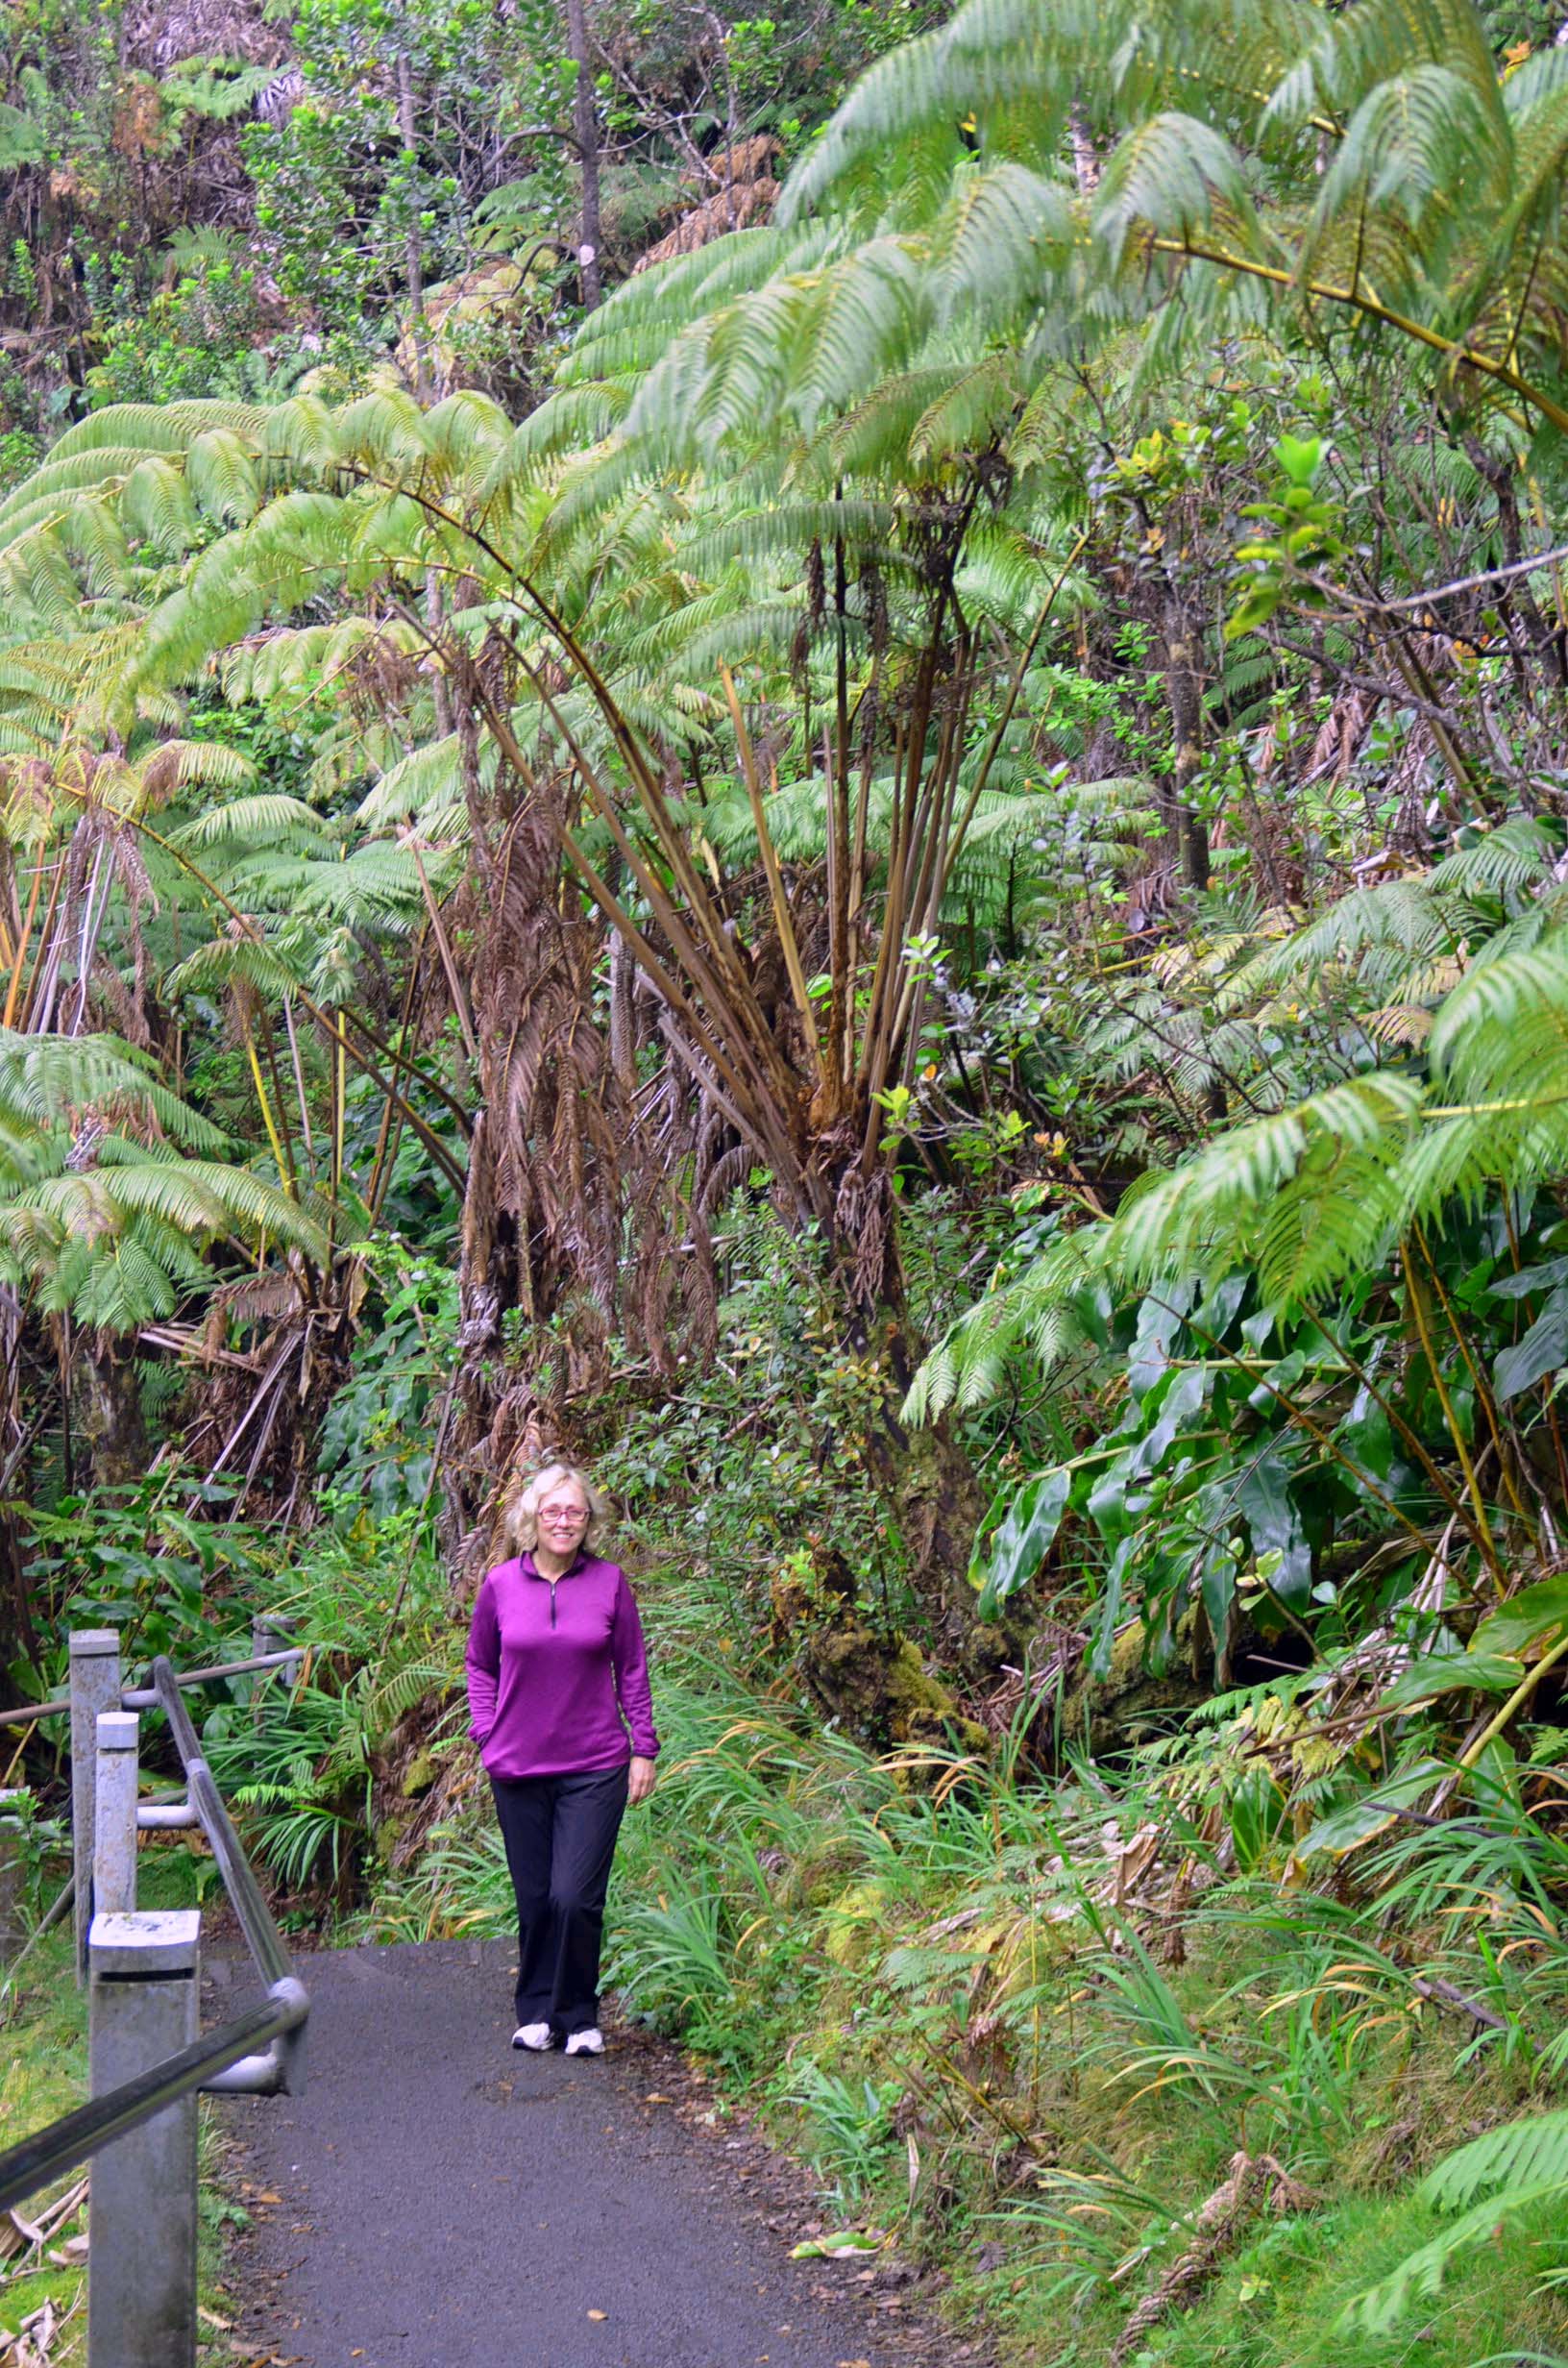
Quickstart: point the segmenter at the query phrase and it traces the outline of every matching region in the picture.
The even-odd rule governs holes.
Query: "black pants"
[[[518,2025],[546,2021],[563,2036],[598,2024],[598,1986],[604,1904],[618,1833],[627,1799],[628,1770],[625,1764],[613,1769],[516,1779],[490,1778],[519,1916],[519,1968],[515,1994]]]

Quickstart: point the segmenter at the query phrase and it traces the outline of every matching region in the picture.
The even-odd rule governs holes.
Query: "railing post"
[[[69,1637],[70,1704],[76,1955],[78,1983],[86,1979],[88,1930],[92,1912],[91,1895],[92,1864],[95,1838],[96,1721],[100,1712],[120,1709],[121,1681],[118,1631],[106,1630],[74,1630]]]
[[[136,1859],[139,1719],[135,1714],[116,1710],[99,1713],[96,1724],[97,1760],[94,1825],[93,1899],[95,1912],[122,1914],[135,1912],[136,1904]]]
[[[251,1654],[253,1659],[286,1650],[295,1642],[298,1621],[292,1616],[279,1614],[255,1614],[252,1620]],[[282,1669],[256,1672],[249,1682],[251,1703],[255,1706],[274,1680],[286,1674]]]
[[[192,2093],[101,2150],[93,2158],[89,2226],[87,2368],[194,2368],[197,2331],[197,2103]],[[99,1913],[90,1930],[89,2049],[91,2091],[95,2098],[191,2044],[198,2035],[199,1911],[135,1914]]]
[[[26,1842],[31,1798],[29,1788],[0,1788],[0,1962],[4,1962],[21,1946],[25,1937],[23,1893],[26,1870]]]

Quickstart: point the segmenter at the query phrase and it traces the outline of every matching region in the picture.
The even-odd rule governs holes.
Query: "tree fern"
[[[62,1111],[86,1112],[101,1105],[135,1111],[170,1140],[188,1148],[216,1152],[229,1145],[226,1133],[164,1086],[154,1059],[110,1034],[34,1035],[0,1029],[0,1110],[12,1124],[46,1130],[58,1125]]]
[[[1430,1078],[1396,1071],[1369,1072],[1266,1117],[1226,1130],[1185,1162],[1130,1192],[1113,1221],[1059,1242],[956,1327],[940,1371],[923,1379],[916,1402],[930,1407],[937,1384],[965,1395],[970,1373],[992,1377],[1002,1349],[1040,1334],[1092,1278],[1124,1292],[1149,1292],[1238,1269],[1254,1271],[1264,1305],[1283,1310],[1314,1303],[1353,1275],[1376,1272],[1415,1227],[1440,1232],[1456,1213],[1507,1190],[1529,1193],[1568,1173],[1568,941],[1559,932],[1535,945],[1479,957],[1435,1011],[1426,1046]]]
[[[1502,2220],[1560,2200],[1568,2185],[1568,2111],[1556,2110],[1526,2116],[1488,2133],[1446,2157],[1415,2188],[1415,2200],[1430,2208],[1456,2214],[1436,2234],[1406,2257],[1391,2272],[1346,2306],[1340,2322],[1345,2329],[1369,2336],[1386,2335],[1411,2308],[1440,2290],[1446,2269],[1458,2253],[1487,2238]]]

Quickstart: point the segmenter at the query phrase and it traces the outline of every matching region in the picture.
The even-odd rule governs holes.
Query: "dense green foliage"
[[[800,2138],[839,2216],[956,2269],[1029,2359],[1543,2359],[1564,2349],[1562,1671],[1568,1667],[1568,28],[1558,8],[1458,0],[966,0],[954,12],[803,0],[767,20],[593,3],[116,10],[16,8],[0,122],[0,1663],[26,1695],[57,1681],[71,1623],[112,1617],[136,1654],[212,1658],[259,1607],[299,1616],[315,1650],[289,1703],[216,1702],[207,1741],[291,1913],[416,1936],[502,1915],[505,1885],[453,1694],[464,1605],[517,1472],[556,1445],[592,1459],[621,1504],[659,1633],[668,1775],[623,1862],[617,1978]]]

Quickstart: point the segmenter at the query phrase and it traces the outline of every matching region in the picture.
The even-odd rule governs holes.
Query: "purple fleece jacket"
[[[540,1574],[527,1553],[489,1570],[477,1596],[465,1660],[472,1729],[488,1774],[510,1779],[614,1768],[633,1755],[653,1757],[660,1747],[653,1724],[645,1646],[636,1604],[624,1572],[614,1564],[581,1556],[553,1583]]]

